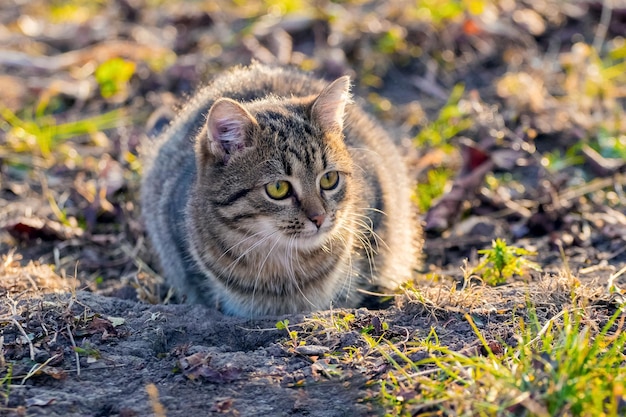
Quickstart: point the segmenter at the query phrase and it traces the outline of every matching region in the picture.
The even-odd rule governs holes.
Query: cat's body
[[[249,316],[326,309],[332,306],[356,306],[362,298],[359,289],[393,288],[410,279],[421,250],[421,235],[410,199],[411,190],[403,162],[389,136],[357,106],[349,102],[349,79],[343,77],[330,84],[291,70],[255,65],[225,73],[196,95],[156,143],[149,146],[142,189],[143,214],[149,236],[158,254],[164,276],[189,301],[218,307],[230,314]]]

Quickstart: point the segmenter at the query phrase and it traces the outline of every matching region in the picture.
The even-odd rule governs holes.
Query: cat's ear
[[[208,151],[219,160],[226,162],[234,154],[246,147],[251,145],[248,135],[251,127],[257,124],[255,119],[242,105],[231,99],[227,98],[219,98],[212,106],[209,112],[207,119]]]
[[[312,105],[311,112],[313,119],[326,131],[333,131],[341,133],[343,129],[345,110],[346,105],[351,101],[350,90],[350,80],[349,76],[343,76],[334,81],[321,92]]]

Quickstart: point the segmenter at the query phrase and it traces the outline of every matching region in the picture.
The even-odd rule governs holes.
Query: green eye
[[[320,180],[320,187],[324,190],[330,190],[334,189],[338,185],[339,179],[339,173],[336,171],[329,171],[322,176]]]
[[[270,198],[278,200],[283,199],[287,197],[291,194],[291,185],[288,181],[279,180],[265,185],[265,189],[267,193]]]

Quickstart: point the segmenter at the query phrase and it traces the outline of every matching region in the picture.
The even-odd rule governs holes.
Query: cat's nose
[[[309,215],[309,219],[315,224],[318,229],[321,227],[325,220],[326,215],[324,214],[315,214],[310,216]]]

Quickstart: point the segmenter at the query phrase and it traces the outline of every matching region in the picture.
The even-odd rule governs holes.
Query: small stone
[[[330,350],[327,346],[311,345],[303,345],[295,348],[296,352],[303,355],[308,356],[321,356],[324,354],[329,352]]]

